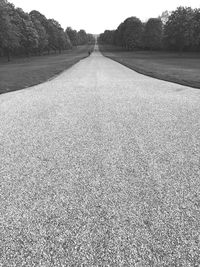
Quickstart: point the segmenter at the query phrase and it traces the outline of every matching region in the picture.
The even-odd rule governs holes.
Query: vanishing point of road
[[[0,96],[0,266],[4,267],[39,266],[43,267],[56,266],[134,266],[138,267],[155,266],[200,266],[200,91],[190,88],[141,75],[103,56],[96,50],[91,56],[81,61],[51,81],[23,90],[5,94]]]

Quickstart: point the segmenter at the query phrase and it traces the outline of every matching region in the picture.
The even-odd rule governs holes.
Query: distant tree
[[[42,14],[38,11],[34,10],[30,12],[30,14],[31,18],[38,19],[36,20],[40,21],[41,25],[44,27],[46,32],[47,32],[48,24],[49,23],[47,18]]]
[[[144,27],[144,35],[143,37],[144,47],[148,49],[153,50],[159,49],[161,48],[162,40],[162,23],[161,19],[157,18],[150,18],[146,23]]]
[[[194,9],[193,14],[193,19],[191,20],[192,26],[191,25],[192,29],[192,41],[191,50],[200,51],[200,9]]]
[[[47,36],[47,38],[48,42],[46,47],[45,48],[49,53],[52,48],[51,47],[51,38],[52,40],[51,33],[51,29],[50,31],[51,27],[50,24],[51,24],[49,20],[42,14],[38,11],[34,10],[30,12],[30,13],[31,18],[32,16],[39,21],[40,21],[41,24],[44,28],[46,32]]]
[[[64,32],[65,40],[65,49],[72,49],[73,46],[69,37],[67,33],[68,32],[62,31]]]
[[[73,46],[77,46],[78,44],[78,40],[77,31],[72,29],[71,27],[67,27],[66,31],[65,31],[69,37],[70,40]]]
[[[88,45],[89,44],[95,44],[95,38],[93,34],[87,34]]]
[[[55,51],[59,49],[59,44],[58,37],[59,39],[59,34],[58,32],[61,27],[59,23],[53,19],[48,19],[47,27],[46,31],[47,29],[48,37],[48,46],[49,50],[51,49]]]
[[[186,8],[182,7],[178,7],[175,11],[172,12],[167,21],[164,27],[164,43],[166,47],[167,48],[182,51],[190,47],[191,47],[192,38],[193,34],[192,24],[193,16],[194,14],[192,9],[188,7]]]
[[[31,19],[36,30],[38,35],[38,45],[37,50],[40,55],[41,53],[41,52],[45,50],[45,49],[48,45],[48,36],[46,31],[45,28],[37,17],[37,16],[38,15],[33,12],[31,12],[30,15]]]
[[[18,15],[19,19],[17,22],[18,23],[18,27],[20,31],[20,44],[22,48],[25,52],[28,57],[32,51],[37,48],[38,48],[39,40],[38,32],[37,31],[33,23],[29,14],[24,12],[22,9],[18,8],[17,7],[16,11]]]
[[[63,32],[65,31],[61,28],[59,29],[58,30],[58,49],[60,54],[62,52],[60,51],[67,49],[71,49],[72,47],[71,42],[66,32]]]
[[[79,30],[77,34],[78,38],[78,45],[83,45],[88,43],[87,35],[85,31],[86,30],[80,29],[82,30]]]
[[[93,35],[87,33],[82,29],[78,32],[68,27],[65,32],[57,20],[51,19],[47,19],[44,15],[39,12],[35,10],[31,11],[29,15],[20,8],[15,8],[13,4],[10,3],[6,0],[0,0],[0,56],[7,55],[9,61],[11,53],[16,55],[20,55],[25,54],[28,56],[32,53],[36,53],[40,54],[46,50],[50,53],[51,50],[58,51],[61,53],[62,50],[69,49],[73,46],[89,44],[94,44],[95,40]]]
[[[17,27],[13,22],[13,15],[15,11],[14,6],[10,4],[8,4],[8,2],[4,0],[0,0],[0,47],[3,52],[7,55],[8,61],[10,61],[10,56],[11,52],[20,46],[20,39],[19,32]]]
[[[86,33],[84,29],[83,31],[82,29],[78,31],[78,32],[70,27],[67,27],[65,31],[68,36],[70,40],[72,45],[74,46],[81,45],[89,44],[93,44],[95,43],[95,39],[93,35],[91,34]]]
[[[124,22],[120,24],[115,32],[114,43],[119,46],[125,47],[126,45],[124,37],[125,27],[126,27]]]
[[[116,31],[106,30],[105,29],[104,33],[100,34],[99,41],[103,43],[110,44],[114,44],[114,42],[115,34],[114,36],[115,32]]]
[[[142,44],[141,42],[142,40],[143,29],[143,25],[141,21],[138,18],[134,17],[130,17],[124,21],[124,26],[123,39],[123,43],[127,49],[132,50],[136,48],[140,48]]]
[[[118,26],[116,30],[111,31],[107,30],[100,34],[98,41],[104,43],[120,46],[130,50],[144,48],[157,50],[162,48],[165,49],[169,49],[177,51],[200,51],[200,9],[193,9],[189,7],[178,7],[177,9],[171,12],[165,11],[157,18],[150,18],[146,23],[142,23],[138,18],[134,17],[130,17],[128,18]]]
[[[56,53],[56,49],[57,50],[61,53],[62,50],[71,48],[71,42],[67,33],[68,32],[64,32],[63,28],[61,26],[56,20],[52,19],[48,19],[47,29],[49,45],[49,49],[53,49]]]
[[[105,30],[104,33],[100,34],[99,39],[100,42],[114,45],[121,46],[130,50],[138,48],[140,48],[142,44],[143,25],[142,23],[138,18],[134,17],[129,17],[131,18],[127,18],[124,22],[120,24],[116,30]]]

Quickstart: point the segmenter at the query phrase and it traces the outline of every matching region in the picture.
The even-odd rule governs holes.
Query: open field
[[[74,50],[68,50],[61,54],[48,55],[35,57],[25,58],[20,58],[14,59],[10,62],[6,62],[0,61],[0,94],[3,93],[20,89],[32,86],[43,82],[58,74],[64,70],[70,67],[76,63],[80,60],[88,56],[88,50],[93,48],[91,45],[82,46],[72,49]]]
[[[126,51],[120,48],[106,45],[100,45],[100,49],[104,56],[106,56],[140,73],[153,77],[160,79],[177,83],[184,85],[190,86],[196,88],[200,88],[200,53],[184,53],[182,54],[170,52],[164,52],[142,51]]]

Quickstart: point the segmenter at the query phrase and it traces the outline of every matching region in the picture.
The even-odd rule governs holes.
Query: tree
[[[38,45],[37,50],[40,55],[41,53],[48,45],[48,36],[46,31],[45,28],[37,17],[37,16],[38,15],[33,12],[31,12],[30,15],[31,19],[36,30],[38,35]]]
[[[167,21],[164,27],[164,43],[166,48],[170,49],[179,50],[180,52],[191,47],[192,38],[193,34],[192,24],[193,16],[193,11],[192,9],[188,7],[186,8],[182,7],[178,7],[175,11],[172,12]]]
[[[48,49],[53,49],[56,53],[56,51],[59,47],[58,38],[58,29],[61,28],[61,27],[58,22],[52,19],[48,19],[47,27],[48,39]]]
[[[134,17],[130,17],[124,21],[124,27],[123,25],[124,30],[123,35],[123,43],[127,49],[132,50],[136,48],[140,48],[142,44],[141,45],[143,30],[143,25],[141,21],[138,18]]]
[[[21,54],[21,55],[25,53],[29,56],[32,52],[41,54],[46,49],[49,53],[51,49],[56,52],[57,50],[61,53],[62,50],[67,49],[71,49],[73,45],[79,45],[90,43],[95,43],[93,35],[86,33],[83,29],[78,32],[69,28],[65,31],[57,21],[53,19],[47,19],[44,15],[39,12],[35,10],[31,11],[30,14],[24,12],[22,9],[18,8],[17,9],[10,3],[5,0],[0,0],[0,56],[7,55],[9,61],[10,59],[10,54]]]
[[[191,20],[192,26],[192,44],[191,49],[196,51],[200,51],[200,9],[194,9],[193,14],[193,19]]]
[[[126,43],[125,45],[124,35],[125,29],[125,24],[124,22],[120,24],[115,32],[116,33],[115,36],[114,41],[116,45],[120,46],[125,47]]]
[[[124,22],[120,24],[116,30],[105,30],[104,33],[100,34],[99,39],[100,42],[115,45],[121,46],[128,49],[133,49],[140,48],[142,44],[143,25],[141,21],[138,18],[134,17],[129,17],[131,18],[127,18]]]
[[[110,45],[114,44],[114,35],[115,31],[107,30],[105,30],[104,33],[100,34],[99,39],[100,42],[108,44],[112,44]]]
[[[146,23],[144,29],[144,35],[143,37],[144,47],[151,50],[156,50],[161,48],[162,38],[162,23],[161,19],[157,18],[150,18]]]
[[[62,28],[58,30],[58,47],[60,54],[61,52],[61,50],[70,49],[72,48],[71,42],[66,32],[64,32]]]
[[[54,49],[53,40],[54,37],[52,36],[52,32],[54,32],[54,30],[52,28],[51,20],[49,20],[42,14],[38,11],[34,10],[30,12],[31,17],[34,16],[34,18],[38,20],[44,28],[46,32],[47,36],[47,38],[48,42],[46,47],[44,48],[47,49],[49,53],[52,48],[53,50]],[[53,45],[53,48],[52,47]]]
[[[93,34],[87,34],[88,45],[89,44],[95,44],[95,38]]]
[[[78,39],[77,37],[78,41],[78,45],[82,45],[87,44],[88,40],[87,39],[87,35],[85,31],[85,30],[82,29],[78,31],[77,35]]]
[[[71,27],[67,27],[66,31],[65,31],[69,37],[70,40],[73,46],[77,46],[78,44],[78,40],[77,31],[72,29]]]
[[[20,42],[19,32],[17,27],[13,22],[12,20],[14,11],[14,6],[8,3],[7,1],[1,0],[0,3],[0,46],[3,52],[7,55],[8,61],[10,61],[10,53],[20,45],[19,40]]]
[[[39,38],[37,30],[36,30],[29,14],[24,12],[22,9],[18,8],[16,10],[19,16],[19,24],[18,26],[20,30],[20,44],[27,56],[29,56],[31,51],[38,47],[39,42]]]

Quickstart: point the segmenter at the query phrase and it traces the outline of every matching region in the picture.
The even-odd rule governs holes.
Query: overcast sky
[[[156,17],[166,10],[174,10],[178,6],[190,6],[194,8],[200,8],[200,0],[58,0],[54,1],[48,0],[9,0],[17,7],[21,7],[24,11],[29,12],[34,9],[44,14],[48,18],[54,18],[61,24],[64,29],[69,26],[77,30],[84,29],[89,33],[100,33],[107,29],[116,29],[118,25],[128,17],[132,16],[136,16],[144,21],[151,17]]]

